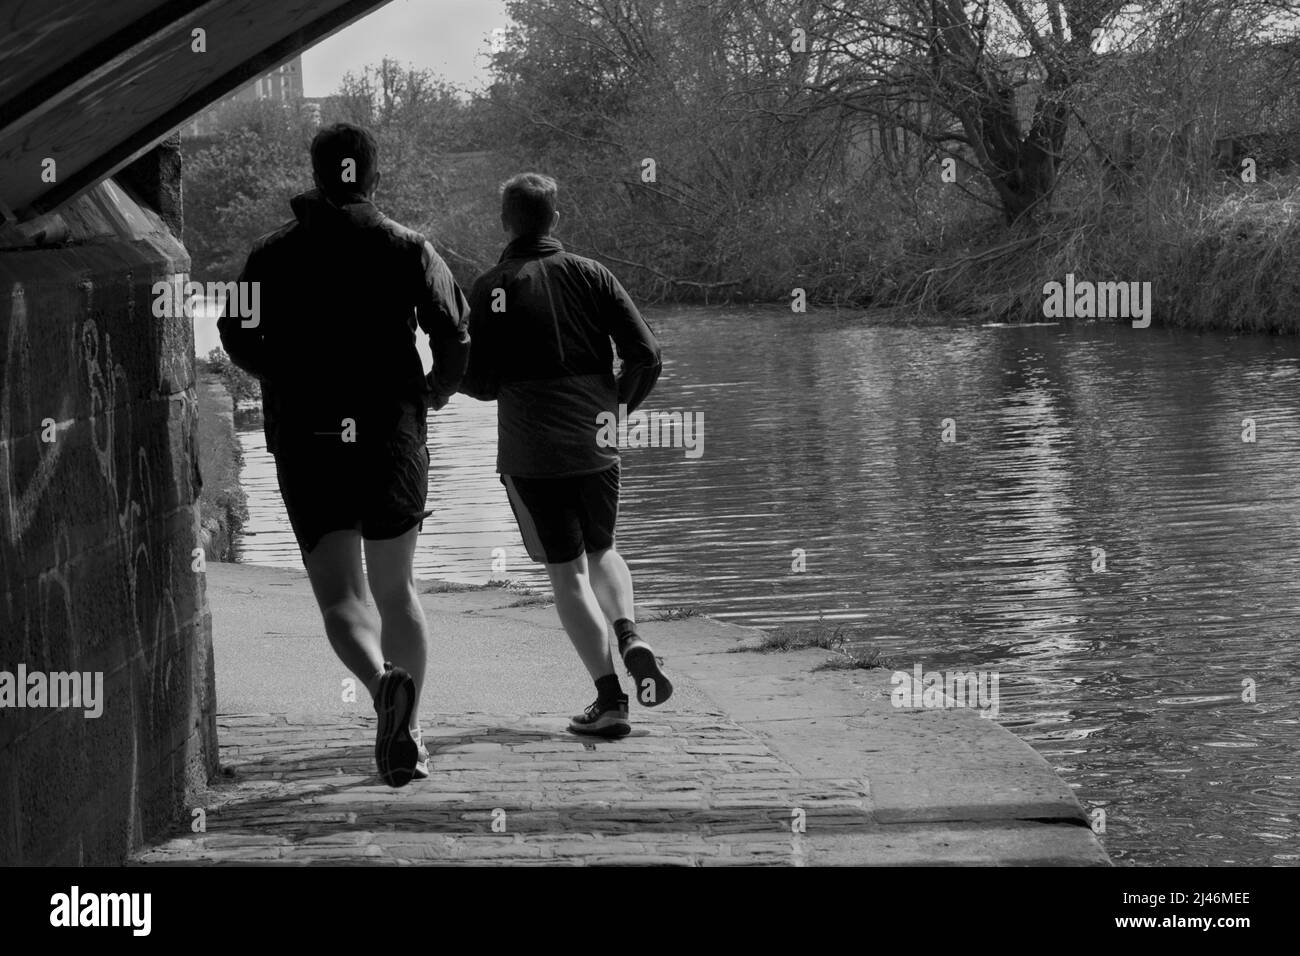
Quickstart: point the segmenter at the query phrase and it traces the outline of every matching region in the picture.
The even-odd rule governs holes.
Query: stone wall
[[[0,227],[0,710],[0,864],[112,864],[188,816],[187,797],[216,773],[213,660],[199,538],[197,429],[192,327],[184,317],[155,318],[151,288],[156,281],[189,273],[189,258],[178,237],[180,211],[174,158],[163,148],[121,177],[135,195],[110,179],[50,215],[25,225]],[[12,689],[20,668],[33,672],[73,672],[102,675],[102,715],[87,716],[85,707],[18,707],[4,697],[6,672]],[[35,702],[31,683],[15,690]]]

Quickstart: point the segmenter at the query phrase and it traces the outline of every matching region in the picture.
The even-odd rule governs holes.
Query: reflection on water
[[[1090,808],[1106,810],[1105,846],[1115,860],[1140,863],[1296,863],[1300,690],[1294,634],[1300,631],[1300,436],[1294,396],[1300,385],[1300,346],[1292,339],[1233,338],[1099,325],[907,330],[862,328],[861,317],[692,309],[651,315],[665,349],[665,372],[650,407],[704,413],[706,441],[701,459],[663,448],[626,451],[620,535],[644,604],[689,605],[740,623],[771,624],[823,618],[852,624],[901,669],[995,669],[1001,673],[1000,720],[1042,752]],[[528,562],[493,468],[494,407],[459,396],[431,421],[431,503],[417,573],[472,582],[507,576],[540,584],[544,577]],[[244,432],[251,535],[241,542],[243,560],[300,566],[258,431]],[[505,548],[506,573],[491,570],[496,548]],[[806,573],[791,572],[795,548],[805,552]],[[1257,441],[1243,442],[1243,419],[1253,419]],[[1243,702],[1243,681],[1254,682],[1256,701]],[[946,418],[956,441],[940,441]]]

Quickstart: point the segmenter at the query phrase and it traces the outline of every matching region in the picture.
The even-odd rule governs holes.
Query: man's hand
[[[435,372],[430,372],[425,378],[426,385],[429,391],[427,401],[428,407],[435,411],[440,410],[448,404],[451,396],[441,392],[437,384]]]

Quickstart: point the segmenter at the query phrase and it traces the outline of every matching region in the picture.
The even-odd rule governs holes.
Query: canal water
[[[703,416],[703,453],[668,447],[626,450],[619,541],[635,575],[640,603],[693,608],[740,624],[773,625],[822,620],[842,624],[901,670],[992,670],[1000,675],[999,721],[1034,746],[1076,791],[1086,810],[1104,812],[1103,843],[1116,863],[1295,865],[1300,855],[1300,462],[1300,344],[1296,340],[1132,328],[1109,323],[912,329],[871,327],[862,313],[792,315],[785,311],[689,308],[647,313],[664,347],[665,371],[647,408]],[[430,420],[430,518],[417,555],[417,575],[470,582],[502,577],[543,586],[545,576],[529,564],[494,469],[494,406],[459,396]],[[243,561],[301,568],[257,422],[241,431],[250,518],[238,546]]]

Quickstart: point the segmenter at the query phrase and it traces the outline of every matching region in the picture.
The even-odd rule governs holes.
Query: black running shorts
[[[424,408],[405,410],[400,426],[387,430],[383,440],[349,443],[328,435],[315,435],[284,443],[275,458],[279,488],[299,547],[308,554],[328,531],[355,529],[367,540],[397,538],[422,522],[433,512],[426,510],[429,457],[425,439]]]
[[[619,501],[619,468],[618,464],[592,475],[564,478],[525,478],[502,475],[501,481],[505,487],[529,557],[538,563],[557,564],[574,560],[585,552],[603,551],[613,546]]]

